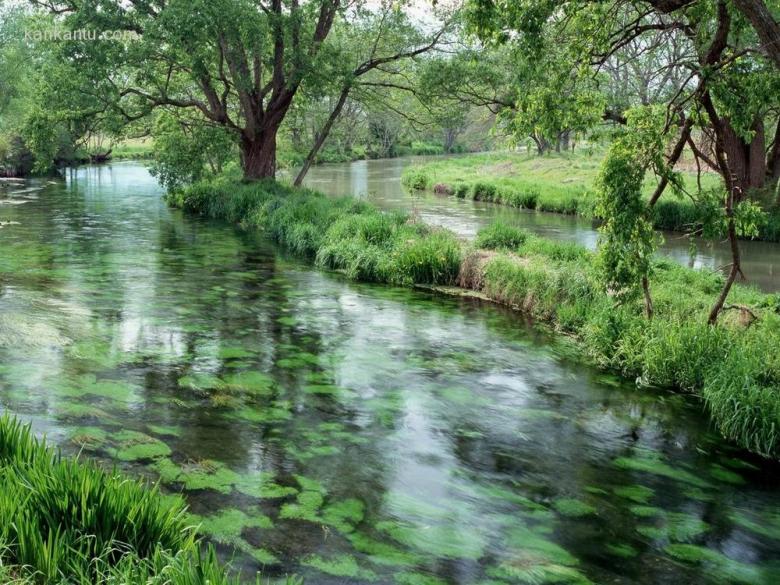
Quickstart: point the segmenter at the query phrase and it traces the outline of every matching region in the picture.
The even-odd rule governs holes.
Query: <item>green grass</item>
[[[748,326],[739,318],[741,311],[727,310],[717,328],[705,325],[710,307],[723,283],[722,274],[707,270],[695,271],[666,260],[656,260],[651,284],[656,314],[652,323],[643,318],[641,302],[618,307],[599,282],[593,253],[577,245],[546,240],[506,226],[492,226],[479,233],[474,246],[457,240],[449,231],[424,226],[406,215],[382,213],[371,205],[348,198],[332,198],[307,190],[297,190],[271,181],[247,184],[225,178],[195,185],[169,197],[169,202],[186,210],[237,223],[264,232],[281,245],[323,267],[340,270],[353,279],[404,285],[458,285],[520,310],[577,339],[584,354],[599,367],[638,381],[639,385],[672,388],[699,395],[719,432],[749,450],[768,456],[780,455],[780,396],[780,297],[735,285],[728,303],[748,307],[759,318]]]
[[[402,177],[402,184],[410,190],[429,190],[440,194],[491,202],[526,209],[589,217],[594,217],[594,186],[604,154],[600,151],[592,152],[579,151],[570,153],[541,156],[516,153],[499,153],[477,154],[434,161],[408,167]],[[689,200],[675,197],[669,190],[655,206],[655,228],[674,231],[691,231],[702,223],[702,211]],[[759,238],[770,241],[780,241],[780,210],[768,204],[769,216],[767,224],[761,228]],[[701,179],[702,189],[715,189],[722,185],[719,176],[713,173],[704,173]],[[687,190],[694,191],[697,184],[695,172],[682,172]],[[648,177],[643,190],[648,199],[656,187],[655,179]]]
[[[153,142],[148,139],[127,139],[116,144],[112,150],[112,159],[117,160],[137,160],[150,159],[154,157],[153,146]]]
[[[114,472],[107,472],[90,463],[65,458],[34,437],[29,427],[8,416],[0,417],[0,577],[3,583],[53,584],[58,583],[167,583],[173,585],[238,585],[238,579],[230,577],[217,560],[213,549],[203,552],[195,530],[188,520],[181,500],[162,497],[158,490]]]

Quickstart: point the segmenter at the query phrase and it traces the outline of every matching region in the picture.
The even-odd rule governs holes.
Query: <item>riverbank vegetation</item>
[[[213,548],[204,551],[179,497],[167,497],[142,482],[130,479],[115,471],[104,471],[94,463],[65,458],[34,436],[31,429],[5,414],[0,420],[0,578],[4,584],[26,585],[114,583],[118,584],[223,585],[238,585],[238,579],[230,576],[217,559]]]
[[[599,146],[560,153],[548,153],[541,157],[529,152],[499,152],[475,154],[419,163],[406,168],[402,178],[403,185],[410,190],[426,190],[442,195],[478,201],[485,201],[525,209],[596,218],[596,183],[605,153],[605,148]],[[719,202],[714,195],[723,188],[720,176],[712,172],[704,173],[699,177],[695,171],[681,171],[679,175],[682,189],[695,194],[700,183],[702,192],[692,197],[673,197],[658,201],[652,209],[652,221],[656,229],[696,234],[705,233],[714,215],[718,213]],[[780,210],[770,194],[758,200],[766,213],[752,238],[770,241],[780,241]],[[658,181],[648,175],[643,181],[642,196],[646,203],[650,200],[658,186]]]
[[[240,224],[249,229],[262,230],[284,247],[324,268],[338,270],[357,280],[395,284],[439,286],[451,292],[461,290],[477,291],[489,299],[520,310],[577,339],[583,352],[598,366],[637,380],[641,387],[673,388],[698,395],[720,433],[743,447],[768,457],[779,454],[780,400],[776,390],[780,380],[780,298],[736,285],[718,327],[706,325],[711,305],[725,279],[717,272],[691,270],[663,260],[652,261],[654,318],[647,320],[641,299],[630,295],[622,302],[606,289],[599,257],[579,246],[542,239],[501,224],[482,231],[474,244],[459,242],[450,232],[421,224],[409,216],[383,213],[371,205],[350,198],[332,199],[311,191],[291,188],[271,181],[249,184],[223,178],[197,184],[168,196],[170,203],[185,210]]]

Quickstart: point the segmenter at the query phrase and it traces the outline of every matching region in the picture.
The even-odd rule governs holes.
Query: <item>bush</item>
[[[473,184],[471,190],[472,199],[476,201],[486,201],[490,202],[495,200],[497,191],[496,187],[493,183],[479,181]]]
[[[529,235],[524,230],[500,222],[496,222],[478,231],[475,242],[475,246],[479,248],[493,250],[500,249],[518,250],[526,241]]]
[[[414,190],[424,190],[430,187],[430,178],[426,171],[413,167],[405,170],[402,175],[401,182],[406,188]]]
[[[470,189],[469,185],[464,182],[459,182],[454,185],[453,191],[456,197],[461,199],[465,199],[468,194]]]

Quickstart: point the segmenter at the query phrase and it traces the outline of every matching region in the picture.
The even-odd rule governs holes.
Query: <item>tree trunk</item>
[[[761,48],[774,62],[777,67],[780,68],[780,26],[774,19],[770,11],[763,0],[735,0],[734,3],[740,11],[752,25],[758,36],[761,42]]]
[[[279,127],[273,127],[265,130],[255,137],[242,136],[240,145],[241,149],[241,161],[245,180],[258,180],[268,178],[275,178],[276,168],[276,137]]]
[[[726,300],[733,285],[738,275],[742,273],[740,253],[733,214],[733,198],[730,194],[728,198],[732,200],[727,206],[728,224],[728,235],[732,256],[732,263],[727,280],[719,296],[711,310],[708,320],[709,325],[715,325]]]
[[[770,179],[776,180],[780,178],[780,119],[779,117],[773,140],[772,147],[767,157],[767,172]]]
[[[294,184],[297,188],[301,185],[307,173],[328,136],[331,130],[333,125],[340,115],[347,100],[351,87],[343,88],[338,101],[335,107],[331,112],[328,119],[322,128],[316,135],[315,141],[305,160],[301,169],[295,179]]]
[[[642,284],[644,297],[645,307],[645,311],[647,319],[652,319],[654,312],[652,298],[650,290],[649,281],[648,277],[646,275],[642,277]]]
[[[767,174],[765,151],[765,132],[762,120],[758,117],[752,127],[754,133],[752,141],[748,143],[734,130],[728,119],[721,119],[719,135],[722,137],[723,149],[727,159],[730,175],[730,179],[733,183],[733,188],[737,190],[735,204],[739,202],[750,189],[758,189],[765,185]]]

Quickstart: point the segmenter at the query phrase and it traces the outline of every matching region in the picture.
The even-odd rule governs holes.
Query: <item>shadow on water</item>
[[[403,585],[534,583],[774,583],[780,558],[780,470],[730,448],[708,429],[699,405],[686,397],[641,389],[578,364],[569,345],[502,308],[389,287],[353,284],[288,259],[261,237],[166,209],[159,189],[143,167],[128,163],[71,171],[65,185],[42,184],[33,197],[8,193],[25,203],[0,208],[0,216],[13,223],[0,230],[0,402],[3,408],[27,419],[70,453],[78,452],[162,482],[166,491],[185,496],[196,521],[247,576],[259,570],[272,577],[295,571],[312,583],[397,583]]]

